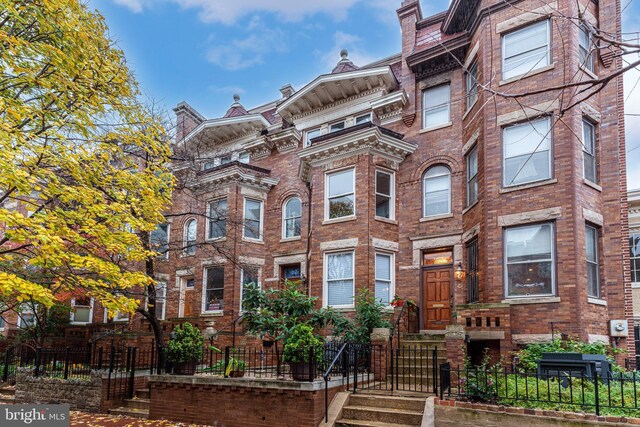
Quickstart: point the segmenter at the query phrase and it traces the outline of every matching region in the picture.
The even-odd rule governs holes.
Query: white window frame
[[[226,197],[222,197],[211,200],[207,203],[207,216],[205,225],[206,229],[206,240],[209,241],[224,240],[227,236],[227,231],[228,209],[228,200]],[[221,201],[226,201],[227,205],[225,217],[224,218],[225,222],[224,235],[216,237],[210,237],[212,217],[211,212],[211,205]]]
[[[167,295],[167,291],[168,283],[164,281],[158,281],[155,286],[156,292],[156,310],[159,298],[163,301],[162,310],[160,314],[156,311],[156,315],[159,320],[165,320],[166,312]],[[148,295],[145,299],[145,309],[149,309],[148,304],[149,300]],[[161,299],[158,296],[158,288],[163,290]]]
[[[356,177],[356,167],[349,167],[340,169],[329,171],[325,173],[324,205],[324,217],[326,221],[341,220],[347,218],[354,218],[357,212],[356,209],[356,183],[355,185]],[[338,174],[346,171],[351,169],[352,173],[352,193],[345,193],[337,195],[331,197],[331,199],[347,196],[353,193],[353,213],[349,215],[344,216],[335,218],[330,218],[329,199],[329,186],[330,176]]]
[[[378,281],[384,282],[388,282],[389,286],[389,292],[388,301],[390,303],[385,306],[390,307],[390,304],[393,299],[395,295],[395,254],[390,252],[376,251],[375,253],[374,276],[374,286],[376,286]],[[376,276],[377,270],[377,260],[379,255],[389,258],[390,278],[389,280],[385,279],[380,279]],[[375,294],[375,287],[374,289],[374,297],[378,298]]]
[[[304,145],[305,147],[309,147],[311,145],[310,140],[319,136],[321,136],[321,129],[322,128],[319,127],[311,129],[305,131],[304,136]],[[317,132],[317,135],[310,137],[310,134],[314,133]]]
[[[542,223],[526,224],[507,227],[503,229],[503,279],[504,283],[503,290],[506,299],[524,299],[529,298],[552,297],[557,295],[557,286],[556,267],[557,263],[556,244],[556,232],[555,223],[551,222],[546,222]],[[508,270],[507,234],[509,230],[535,226],[542,226],[545,225],[550,225],[551,239],[550,238],[551,246],[550,250],[551,254],[551,293],[526,295],[509,295]],[[538,262],[548,262],[548,260],[542,260],[538,260]],[[520,263],[511,263],[515,265]]]
[[[347,120],[342,120],[334,122],[330,124],[329,125],[329,133],[332,133],[343,130],[347,128],[346,121]],[[333,129],[334,126],[339,126],[341,125],[342,127],[337,129]]]
[[[166,225],[167,229],[166,234],[167,237],[166,242],[167,250],[163,253],[158,252],[161,254],[156,257],[158,259],[162,259],[166,260],[169,259],[169,248],[170,240],[171,224],[169,223],[165,223],[161,224],[158,224],[158,227],[162,225]]]
[[[437,128],[445,126],[451,124],[451,82],[441,84],[426,88],[422,92],[422,128],[425,130]],[[427,125],[427,117],[429,112],[437,110],[442,109],[444,104],[440,104],[437,106],[427,109],[425,99],[428,93],[429,92],[443,87],[448,87],[448,101],[446,102],[447,116],[447,120],[443,122]]]
[[[201,314],[216,314],[223,313],[225,305],[225,279],[226,269],[224,263],[219,265],[209,265],[205,266],[203,270],[202,299],[201,304]],[[223,305],[222,309],[214,310],[208,310],[207,293],[208,289],[207,286],[208,270],[216,268],[223,270],[223,283],[222,281],[223,298],[222,296]]]
[[[474,106],[477,101],[479,96],[478,73],[478,62],[477,58],[472,61],[465,74],[466,89],[466,111],[468,111]]]
[[[75,321],[75,317],[76,297],[72,298],[70,303],[71,307],[70,318],[70,324],[75,325],[81,325],[92,324],[93,320],[94,298],[90,298],[89,301],[90,302],[89,306],[83,305],[78,306],[84,308],[89,307],[89,319],[87,322],[79,321]]]
[[[38,320],[35,310],[37,310],[37,306],[33,308],[30,304],[22,304],[18,306],[18,320],[17,324],[18,328],[22,329],[26,329],[26,328],[35,326],[37,324]],[[24,322],[22,316],[23,313],[28,314],[32,314],[33,316],[34,322],[32,326],[24,326],[23,323]]]
[[[532,183],[545,181],[553,178],[554,174],[554,139],[553,124],[550,116],[542,116],[523,123],[518,123],[503,127],[501,131],[502,143],[502,181],[503,188],[515,187]],[[517,182],[517,174],[514,176],[513,183],[506,183],[506,162],[505,149],[506,141],[505,134],[508,129],[523,126],[529,126],[533,129],[533,123],[543,120],[547,120],[548,128],[547,134],[543,137],[549,139],[548,157],[549,169],[549,176],[528,181]],[[537,151],[531,153],[527,153],[530,157],[526,160],[529,161],[532,154],[536,153]],[[540,145],[539,143],[536,150]]]
[[[262,242],[264,236],[263,232],[264,220],[264,201],[259,199],[249,197],[245,197],[243,207],[243,239],[250,241]],[[258,232],[259,234],[258,238],[246,236],[247,225],[246,224],[247,205],[247,201],[258,202],[260,205],[260,213],[259,228]]]
[[[597,153],[597,144],[596,125],[587,118],[583,116],[582,121],[582,140],[581,140],[583,159],[583,178],[591,182],[596,183],[598,182]],[[586,169],[587,155],[592,156],[593,160],[593,167],[594,175],[593,179],[586,176]],[[585,127],[587,126],[591,128],[591,140],[589,142],[593,151],[591,154],[587,149],[587,141],[585,141]]]
[[[240,294],[239,309],[242,314],[244,311],[243,307],[242,307],[244,291],[244,283],[245,269],[255,269],[256,273],[257,281],[258,288],[262,288],[261,284],[262,270],[260,266],[250,265],[252,266],[246,266],[240,269]]]
[[[586,224],[585,229],[585,252],[587,268],[588,268],[589,264],[595,265],[596,277],[596,294],[591,294],[589,287],[588,278],[588,273],[587,276],[587,291],[588,297],[599,299],[602,295],[600,275],[600,266],[598,244],[599,246],[599,229],[589,224]],[[594,247],[595,261],[590,261],[587,256],[587,235],[590,229],[594,234]]]
[[[202,167],[203,171],[209,170],[214,168],[215,166],[216,168],[216,162],[215,160],[211,160],[204,163],[203,163]]]
[[[349,304],[337,305],[329,306],[338,309],[350,309],[355,307],[355,250],[351,249],[352,250],[346,250],[327,252],[324,253],[323,278],[323,307],[329,307],[328,302],[329,287],[328,272],[328,258],[333,255],[350,254],[352,261],[352,274],[351,278],[352,286],[352,302]],[[346,278],[342,278],[339,280],[349,280]]]
[[[466,172],[466,206],[468,207],[474,204],[478,201],[479,185],[479,181],[478,174],[479,176],[478,159],[478,145],[476,144],[465,154]],[[475,197],[471,200],[471,181],[475,178],[476,187],[475,192]],[[475,160],[475,174],[471,176],[471,157],[473,153]]]
[[[501,45],[501,54],[502,80],[507,80],[521,76],[527,75],[539,69],[550,65],[553,63],[551,46],[552,42],[551,37],[551,27],[549,18],[544,20],[540,21],[521,27],[502,36]],[[508,75],[505,71],[507,57],[506,56],[506,44],[509,37],[536,25],[539,25],[545,22],[547,35],[546,43],[547,53],[547,59],[546,63],[539,63],[532,68],[523,73],[518,74]]]
[[[580,67],[594,74],[595,74],[595,57],[594,52],[595,52],[592,34],[585,24],[583,24],[578,28],[579,34],[578,41],[579,63]],[[589,41],[589,46],[584,46],[582,43],[582,37],[583,33]],[[586,52],[585,56],[586,62],[583,63],[581,57],[584,51]]]
[[[282,239],[296,239],[301,237],[302,225],[302,201],[300,197],[296,196],[293,196],[286,199],[282,206]],[[286,236],[286,226],[287,220],[294,220],[299,219],[300,223],[300,234],[291,236]],[[300,203],[300,215],[298,216],[287,217],[287,207],[288,203],[295,199],[297,199]]]
[[[442,164],[436,164],[428,167],[422,176],[422,218],[428,218],[441,216],[446,215],[450,215],[452,212],[452,172],[450,168],[446,165]],[[427,215],[427,203],[426,199],[427,193],[427,180],[445,175],[438,175],[435,177],[431,177],[427,178],[426,176],[429,170],[435,167],[445,167],[448,171],[449,182],[448,197],[448,208],[447,212]]]
[[[220,156],[219,159],[219,163],[220,165],[224,165],[232,162],[233,160],[233,155],[231,154],[225,154],[227,155]]]
[[[630,264],[635,260],[640,260],[640,252],[637,257],[632,256],[633,252],[632,253],[631,245],[633,242],[634,236],[640,236],[640,231],[636,231],[638,232],[629,232],[629,236],[630,250],[629,254],[630,256]],[[637,281],[633,282],[633,272],[634,270],[632,266],[630,269],[631,281],[631,283],[633,288],[640,288],[640,269],[636,277]]]
[[[353,120],[354,125],[360,125],[360,124],[372,122],[372,113],[370,112],[364,114],[360,114],[354,117],[354,122]],[[368,119],[361,121],[359,124],[358,121],[360,119],[362,119],[366,117]]]
[[[197,249],[196,242],[197,244],[197,219],[193,218],[189,218],[184,224],[183,231],[183,256],[195,256]],[[189,225],[193,222],[195,225],[195,239],[192,241],[188,240],[189,236]],[[193,246],[190,246],[189,242],[193,242]]]
[[[241,163],[245,164],[249,164],[250,162],[250,153],[247,151],[243,151],[238,153],[238,157],[237,160]],[[243,156],[246,157],[246,160],[242,160]]]
[[[376,218],[380,218],[392,220],[395,220],[395,172],[382,169],[375,169],[375,183],[374,181],[375,189],[375,193],[376,199],[378,195],[389,198],[389,218],[378,216],[377,213],[377,205],[376,207],[375,214]],[[377,182],[378,173],[385,174],[390,177],[390,194],[388,195],[378,192],[378,180]]]

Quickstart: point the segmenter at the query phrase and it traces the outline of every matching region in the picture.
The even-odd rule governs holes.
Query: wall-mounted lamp
[[[466,278],[466,273],[464,270],[461,262],[459,262],[456,267],[454,274],[455,279],[459,281],[464,280],[465,276]]]

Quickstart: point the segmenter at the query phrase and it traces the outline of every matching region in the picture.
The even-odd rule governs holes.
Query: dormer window
[[[305,133],[305,147],[307,147],[311,145],[311,139],[315,138],[319,136],[320,136],[320,127],[316,129],[310,130]]]
[[[250,153],[245,151],[244,152],[240,152],[238,155],[238,161],[242,163],[248,164],[250,160]]]
[[[332,132],[340,131],[338,130],[343,130],[345,127],[345,121],[341,121],[330,125],[329,130],[330,134]]]
[[[222,165],[230,163],[232,161],[232,157],[230,153],[229,155],[227,155],[220,157],[220,165]]]
[[[356,117],[355,120],[355,125],[358,125],[364,123],[370,122],[372,121],[371,117],[371,113],[367,113]]]

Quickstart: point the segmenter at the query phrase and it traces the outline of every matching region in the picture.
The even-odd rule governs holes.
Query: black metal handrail
[[[345,350],[349,345],[348,343],[344,343],[339,350],[336,355],[323,374],[323,378],[325,383],[325,422],[328,422],[328,383],[331,372],[337,361],[342,357],[346,356]],[[346,367],[346,363],[343,363],[342,368],[343,366],[343,375],[344,377]]]
[[[396,320],[392,325],[392,327],[390,331],[390,343],[392,349],[393,347],[393,338],[396,331],[397,330],[399,330],[399,325],[403,315],[405,311],[408,306],[409,301],[405,300],[401,308],[401,310]],[[400,334],[398,331],[398,348],[400,345]]]

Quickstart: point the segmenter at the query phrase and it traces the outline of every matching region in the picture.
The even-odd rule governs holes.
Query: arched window
[[[299,237],[301,234],[301,202],[300,198],[294,197],[285,202],[283,212],[283,238],[288,238]]]
[[[184,230],[184,250],[185,254],[190,255],[195,254],[196,250],[197,223],[195,219],[191,219],[186,222]]]
[[[428,169],[424,175],[423,182],[423,191],[424,195],[423,210],[423,216],[426,217],[441,215],[451,213],[451,173],[448,167],[441,165],[437,165]]]

